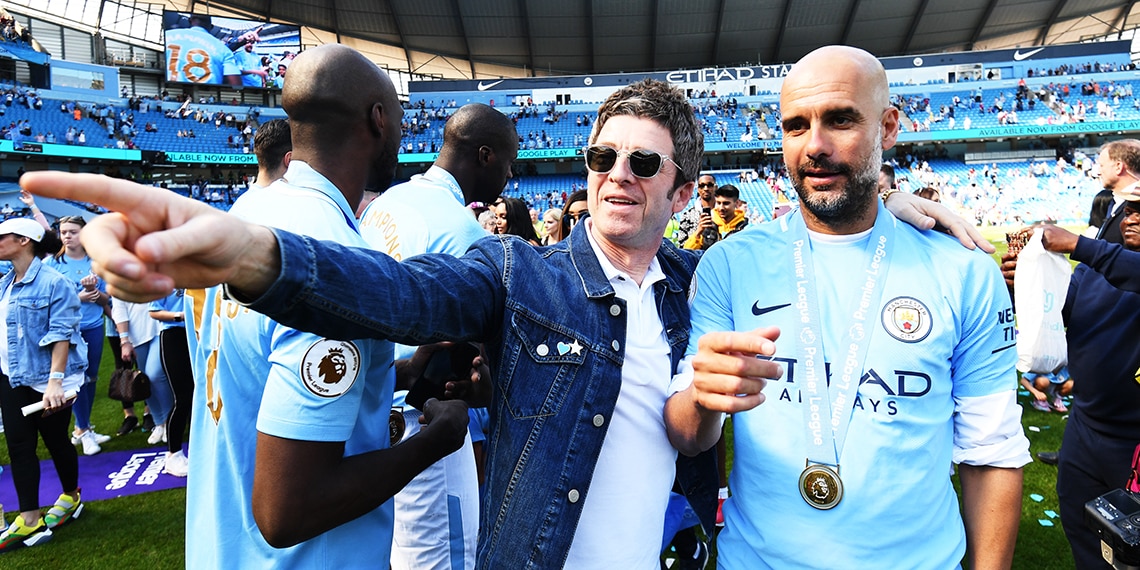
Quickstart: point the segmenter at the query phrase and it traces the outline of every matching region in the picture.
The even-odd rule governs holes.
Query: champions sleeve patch
[[[327,398],[339,397],[350,389],[360,374],[360,352],[353,342],[322,339],[310,346],[301,362],[299,375],[304,386],[315,395]]]

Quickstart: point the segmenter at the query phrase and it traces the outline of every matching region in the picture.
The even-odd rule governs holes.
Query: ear
[[[489,145],[481,145],[477,151],[478,161],[481,166],[486,166],[494,159],[494,151]]]
[[[388,134],[384,132],[385,128],[383,106],[381,102],[376,102],[371,107],[369,119],[369,126],[372,132],[378,136],[383,137]]]
[[[881,122],[882,130],[882,148],[884,151],[890,149],[895,145],[899,132],[899,112],[897,108],[891,105],[884,111]]]
[[[291,161],[292,155],[292,150],[288,151],[287,151],[283,157],[282,163],[284,167],[288,167]]]
[[[673,202],[673,213],[681,212],[688,204],[691,200],[695,183],[690,181],[674,191]]]

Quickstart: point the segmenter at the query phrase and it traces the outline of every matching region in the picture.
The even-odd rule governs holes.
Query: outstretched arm
[[[19,182],[24,189],[41,196],[95,203],[113,212],[97,218],[85,227],[81,239],[95,271],[107,281],[109,294],[137,303],[167,296],[175,287],[200,288],[226,283],[243,295],[256,298],[269,287],[281,269],[276,239],[268,228],[248,223],[203,204],[161,189],[97,175],[48,172],[26,173]]]
[[[988,240],[984,239],[974,226],[939,203],[904,192],[892,192],[884,205],[898,218],[919,229],[929,229],[936,228],[943,229],[959,239],[962,245],[971,250],[977,247],[988,253],[992,253],[996,250]]]

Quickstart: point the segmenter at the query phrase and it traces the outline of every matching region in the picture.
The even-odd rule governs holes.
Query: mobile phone
[[[464,342],[456,344],[449,348],[436,351],[431,357],[422,374],[412,385],[405,399],[407,404],[422,411],[427,400],[432,398],[443,399],[446,383],[453,380],[466,378],[469,373],[472,361],[480,354],[479,348],[473,344]]]
[[[701,212],[705,215],[711,215],[712,211],[712,208],[703,208]]]

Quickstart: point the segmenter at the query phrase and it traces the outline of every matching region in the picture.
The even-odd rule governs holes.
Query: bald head
[[[293,60],[283,89],[282,106],[288,114],[293,144],[292,160],[304,162],[336,185],[354,208],[365,187],[380,191],[387,188],[395,174],[401,134],[400,125],[403,113],[392,82],[386,74],[357,51],[339,44],[330,44],[307,50]]]
[[[885,70],[879,60],[867,51],[849,46],[832,45],[819,48],[807,54],[795,64],[783,83],[785,89],[790,85],[794,87],[804,84],[828,84],[828,78],[838,79],[849,78],[864,89],[873,101],[883,107],[889,106],[889,86]]]
[[[467,201],[491,202],[499,196],[511,174],[511,167],[517,157],[518,139],[514,124],[509,118],[488,105],[473,103],[461,107],[446,122],[444,132],[444,144],[435,164],[453,175],[459,184]]]
[[[502,113],[487,105],[479,103],[472,103],[459,108],[446,122],[444,133],[444,143],[440,154],[467,153],[485,145],[489,146],[497,152],[502,152],[512,149],[517,149],[518,141],[515,127],[512,121]]]
[[[282,105],[290,119],[295,147],[312,145],[341,146],[353,140],[345,134],[363,128],[367,128],[373,105],[380,103],[385,111],[400,109],[394,87],[389,77],[357,51],[339,44],[328,44],[304,51],[293,60],[282,93]]]

